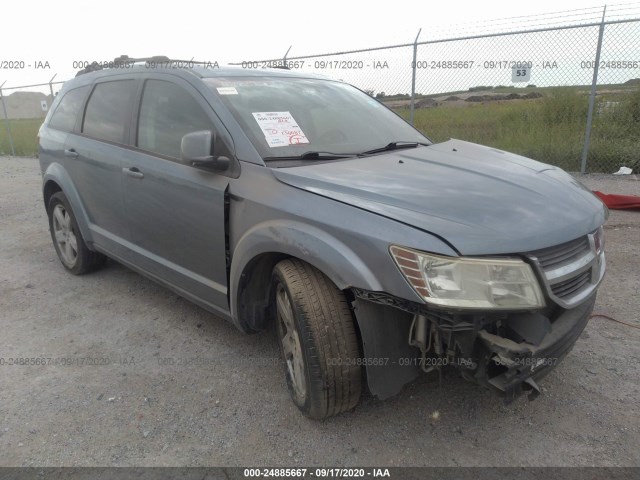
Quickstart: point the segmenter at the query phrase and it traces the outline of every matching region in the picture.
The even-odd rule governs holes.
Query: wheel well
[[[250,332],[258,332],[268,327],[270,318],[269,313],[270,301],[272,297],[271,284],[271,277],[275,265],[286,258],[296,258],[301,261],[306,260],[285,254],[272,252],[261,254],[253,258],[245,267],[241,276],[238,288],[237,303],[238,321]],[[354,298],[351,289],[343,290],[349,303],[353,302]]]
[[[52,195],[62,190],[60,186],[53,180],[50,180],[45,184],[43,193],[44,197],[45,208],[48,212],[48,207],[49,201]]]
[[[290,256],[280,253],[264,253],[254,258],[246,265],[240,278],[238,289],[237,303],[238,321],[250,331],[255,332],[262,330],[267,327],[269,319],[269,305],[271,294],[271,277],[273,269],[277,263]]]

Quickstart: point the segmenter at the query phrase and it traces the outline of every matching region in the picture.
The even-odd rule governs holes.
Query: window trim
[[[83,107],[83,111],[79,125],[75,125],[78,131],[74,132],[83,137],[109,144],[124,147],[131,147],[130,138],[131,112],[136,108],[133,104],[139,87],[140,78],[132,77],[119,78],[115,76],[113,77],[106,77],[98,79],[92,84],[90,93],[86,98]],[[121,142],[100,138],[87,134],[83,131],[86,119],[87,108],[92,97],[99,85],[106,83],[120,82],[123,81],[131,81],[135,83],[129,100],[126,114],[124,115],[125,123],[123,127],[123,137]]]
[[[150,77],[142,78],[135,100],[135,108],[134,117],[130,126],[131,147],[137,151],[166,160],[183,165],[191,166],[181,161],[181,159],[142,148],[138,146],[138,142],[140,121],[140,117],[142,110],[142,102],[144,98],[144,92],[149,81],[156,81],[165,82],[180,88],[189,95],[200,107],[207,118],[209,119],[214,145],[218,143],[218,130],[210,112],[211,107],[205,102],[209,108],[206,108],[201,101],[186,88],[178,83],[167,78]]]
[[[47,127],[54,130],[64,133],[76,133],[79,119],[84,117],[84,110],[86,105],[87,99],[87,92],[91,92],[91,85],[82,85],[77,87],[67,90],[62,96],[55,109],[52,111],[51,116],[47,123]],[[70,130],[64,130],[56,127],[51,124],[55,116],[67,95],[70,93],[82,89],[87,89],[81,101],[80,106],[76,115],[75,121],[73,125]]]
[[[84,100],[81,111],[73,131],[69,133],[92,140],[119,147],[130,151],[147,155],[201,171],[233,178],[239,178],[241,170],[241,164],[236,155],[236,147],[234,137],[219,115],[207,95],[213,95],[205,85],[198,85],[178,73],[137,72],[133,74],[129,73],[102,75],[92,82],[75,88],[89,87],[90,91]],[[142,99],[142,93],[145,82],[151,79],[166,81],[183,88],[196,100],[210,120],[217,145],[222,145],[221,150],[215,149],[221,155],[228,155],[232,162],[232,167],[222,172],[212,172],[211,170],[192,166],[170,157],[138,148],[131,140],[137,136],[137,120]],[[132,96],[128,115],[125,120],[126,126],[125,139],[124,144],[94,137],[86,134],[81,131],[85,119],[87,106],[90,98],[98,84],[123,80],[131,80],[136,82]],[[221,104],[220,108],[225,108]]]

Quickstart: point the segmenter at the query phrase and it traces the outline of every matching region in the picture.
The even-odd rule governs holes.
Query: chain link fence
[[[376,48],[312,55],[242,61],[234,65],[253,70],[285,65],[295,71],[320,74],[355,85],[393,109],[436,142],[457,138],[510,151],[575,172],[616,172],[622,165],[640,171],[640,11],[636,18],[620,14],[625,8],[621,7],[606,17],[602,10],[590,9],[553,18],[527,18],[527,23],[507,20],[493,24],[502,31],[486,33],[481,31],[431,32],[432,39],[420,39],[428,33],[419,32],[413,43]],[[31,155],[35,153],[33,140],[46,111],[42,102],[50,103],[61,82],[0,90],[10,122],[1,108],[0,153]],[[23,113],[33,116],[27,118],[12,104],[19,104],[22,94]],[[35,97],[36,89],[47,91]],[[36,116],[32,109],[42,108]]]
[[[285,64],[292,70],[321,74],[353,84],[378,99],[404,117],[435,142],[456,138],[487,145],[516,153],[575,172],[615,172],[623,165],[640,171],[640,18],[606,20],[603,11],[600,21],[557,26],[547,26],[485,34],[456,35],[422,42],[419,33],[414,43],[395,46],[316,55],[296,56],[238,63],[244,68],[256,69]]]
[[[30,156],[37,154],[37,147],[36,138],[38,130],[49,110],[57,93],[61,88],[63,81],[54,82],[53,78],[48,83],[11,87],[4,87],[4,82],[0,87],[0,155],[7,155]]]
[[[640,23],[620,23],[603,26],[602,39],[602,49],[598,66],[597,84],[594,86],[595,100],[590,140],[587,159],[587,168],[591,171],[610,171],[622,166],[631,167],[636,174],[640,171],[640,61],[639,49],[640,39]],[[635,52],[634,68],[629,68],[629,52]]]

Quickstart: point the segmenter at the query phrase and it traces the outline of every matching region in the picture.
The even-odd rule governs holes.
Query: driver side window
[[[182,136],[195,131],[207,130],[213,131],[213,127],[209,118],[201,107],[191,94],[181,87],[170,82],[159,80],[146,80],[140,109],[138,125],[137,146],[141,149],[176,159],[180,158]]]

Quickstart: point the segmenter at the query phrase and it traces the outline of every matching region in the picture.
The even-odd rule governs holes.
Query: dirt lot
[[[445,371],[441,387],[436,373],[420,379],[396,398],[383,402],[367,395],[355,410],[321,423],[304,419],[289,399],[273,334],[245,336],[223,321],[112,261],[101,271],[81,278],[66,273],[54,254],[41,197],[39,167],[36,159],[0,157],[0,357],[68,359],[46,366],[0,365],[0,466],[130,466],[358,465],[363,466],[439,465],[497,466],[640,465],[640,330],[594,317],[566,361],[542,382],[543,395],[532,403],[523,397],[507,407],[495,396],[460,379],[454,371]],[[640,212],[612,212],[606,230],[609,269],[595,311],[640,326]],[[640,178],[601,176],[583,180],[589,187],[609,193],[640,194]],[[77,365],[86,358],[99,365]],[[166,357],[183,364],[166,365]]]

